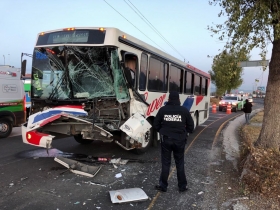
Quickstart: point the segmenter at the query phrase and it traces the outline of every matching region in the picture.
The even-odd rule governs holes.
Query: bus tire
[[[77,134],[79,135],[74,135],[74,138],[78,143],[88,145],[86,144],[90,144],[94,141],[93,140],[83,139],[81,134]]]
[[[13,126],[11,121],[5,118],[1,118],[3,119],[0,119],[0,138],[5,138],[9,136],[11,134]]]
[[[144,154],[151,146],[154,142],[154,131],[153,126],[145,133],[145,137],[146,145],[145,143],[144,147],[140,148],[136,148],[132,151],[135,153],[139,155]],[[148,119],[146,120],[152,125],[153,125],[152,120]]]

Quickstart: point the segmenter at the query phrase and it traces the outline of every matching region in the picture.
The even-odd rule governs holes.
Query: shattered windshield
[[[35,48],[33,56],[32,79],[32,98],[49,99],[74,99],[85,98],[90,99],[98,97],[115,96],[120,100],[125,100],[126,102],[129,98],[123,75],[119,63],[117,49],[113,48],[95,47],[67,46],[55,46],[57,47],[39,48]]]

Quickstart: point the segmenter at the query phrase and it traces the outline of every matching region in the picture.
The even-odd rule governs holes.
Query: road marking
[[[222,124],[217,131],[215,135],[214,140],[212,144],[212,149],[214,145],[215,147],[216,141],[222,129],[226,123],[232,119],[240,116],[244,114],[238,114],[240,115],[236,115],[232,117],[224,122]]]

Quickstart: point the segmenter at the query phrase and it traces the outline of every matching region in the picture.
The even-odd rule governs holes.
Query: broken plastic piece
[[[123,176],[121,175],[123,174],[119,173],[114,176],[117,178],[119,178]]]
[[[102,166],[96,167],[98,166],[89,166],[81,163],[77,161],[76,161],[61,157],[56,157],[54,160],[67,168],[72,172],[77,174],[86,176],[91,177],[93,177],[100,171],[101,167]]]
[[[110,191],[109,192],[111,199],[112,203],[123,203],[135,201],[143,201],[148,199],[148,197],[144,191],[142,189],[138,188],[130,188],[128,189],[122,189],[118,190]]]
[[[108,162],[110,163],[115,164],[125,165],[129,160],[123,160],[120,158],[116,158],[118,159],[112,159]]]
[[[143,144],[145,139],[145,135],[147,131],[151,128],[151,124],[139,113],[137,112],[126,121],[120,128],[120,129],[124,132],[130,137],[138,142]]]

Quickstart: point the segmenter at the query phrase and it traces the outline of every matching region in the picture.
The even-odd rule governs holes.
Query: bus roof
[[[39,36],[43,36],[45,34],[56,32],[64,31],[85,30],[101,30],[101,29],[106,31],[106,36],[104,42],[104,44],[90,44],[78,43],[74,44],[72,43],[55,44],[55,46],[59,45],[63,45],[90,46],[115,46],[120,47],[121,42],[122,43],[135,47],[159,57],[163,58],[181,66],[185,68],[187,68],[195,72],[196,73],[201,75],[210,79],[210,74],[198,69],[197,68],[182,61],[164,52],[159,49],[140,40],[122,31],[117,28],[111,27],[73,27],[69,28],[65,28],[47,31],[39,33],[38,32],[37,41],[39,37]],[[40,47],[47,46],[52,46],[50,45],[40,45]]]

